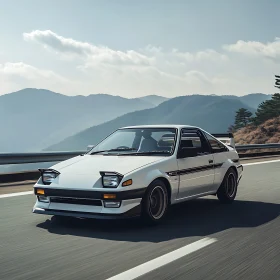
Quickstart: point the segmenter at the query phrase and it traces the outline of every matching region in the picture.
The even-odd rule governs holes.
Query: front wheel
[[[230,168],[227,172],[221,185],[219,189],[218,188],[217,196],[221,203],[228,204],[233,202],[236,196],[237,192],[237,184],[238,186],[237,179],[237,175],[234,169],[232,168]]]
[[[141,217],[143,221],[147,224],[157,224],[162,221],[165,216],[168,209],[168,200],[169,202],[167,188],[165,184],[165,183],[160,180],[154,180],[156,181],[152,182],[148,188],[146,193],[143,199],[142,206],[142,213]]]

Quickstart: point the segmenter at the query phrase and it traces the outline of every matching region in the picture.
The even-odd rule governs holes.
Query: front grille
[[[102,206],[102,204],[101,200],[87,199],[74,198],[58,197],[51,197],[49,202],[58,203],[70,204],[83,205],[100,206]]]

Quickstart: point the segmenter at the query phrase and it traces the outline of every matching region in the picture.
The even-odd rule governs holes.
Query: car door
[[[192,196],[208,192],[214,182],[214,167],[213,154],[210,153],[210,149],[209,144],[202,132],[198,129],[191,129],[187,128],[181,130],[180,138],[177,157],[178,169],[178,173],[180,181],[178,198],[181,199]]]

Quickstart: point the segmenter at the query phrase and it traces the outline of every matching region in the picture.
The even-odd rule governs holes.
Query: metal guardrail
[[[280,149],[280,143],[273,143],[269,144],[256,144],[240,145],[236,145],[235,147],[237,151],[247,150],[264,149],[269,149],[276,148]]]
[[[8,173],[0,174],[0,187],[8,183],[12,183],[28,181],[36,181],[39,179],[40,175],[40,174],[39,170],[33,170],[31,171],[27,171]]]
[[[46,162],[56,162],[66,160],[72,157],[74,157],[82,154],[86,151],[74,151],[70,152],[52,152],[30,153],[6,153],[4,154],[0,153],[0,165],[16,164],[20,164]],[[269,149],[276,148],[280,149],[280,143],[273,143],[269,144],[260,144],[240,145],[236,145],[235,147],[237,151],[253,150],[258,149]],[[247,154],[245,155],[249,157],[251,155]]]
[[[44,162],[54,162],[66,160],[72,157],[74,157],[82,154],[86,152],[84,151],[74,151],[72,152],[52,152],[30,153],[0,153],[0,165],[17,164],[35,163]]]

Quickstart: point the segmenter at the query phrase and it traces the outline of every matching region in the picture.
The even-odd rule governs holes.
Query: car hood
[[[61,173],[52,184],[52,186],[57,187],[66,187],[78,189],[83,188],[83,189],[94,188],[102,188],[101,178],[100,171],[106,171],[117,172],[124,175],[130,172],[146,165],[154,163],[161,160],[166,159],[166,157],[152,156],[131,156],[87,155],[75,157],[57,164],[51,167]]]

